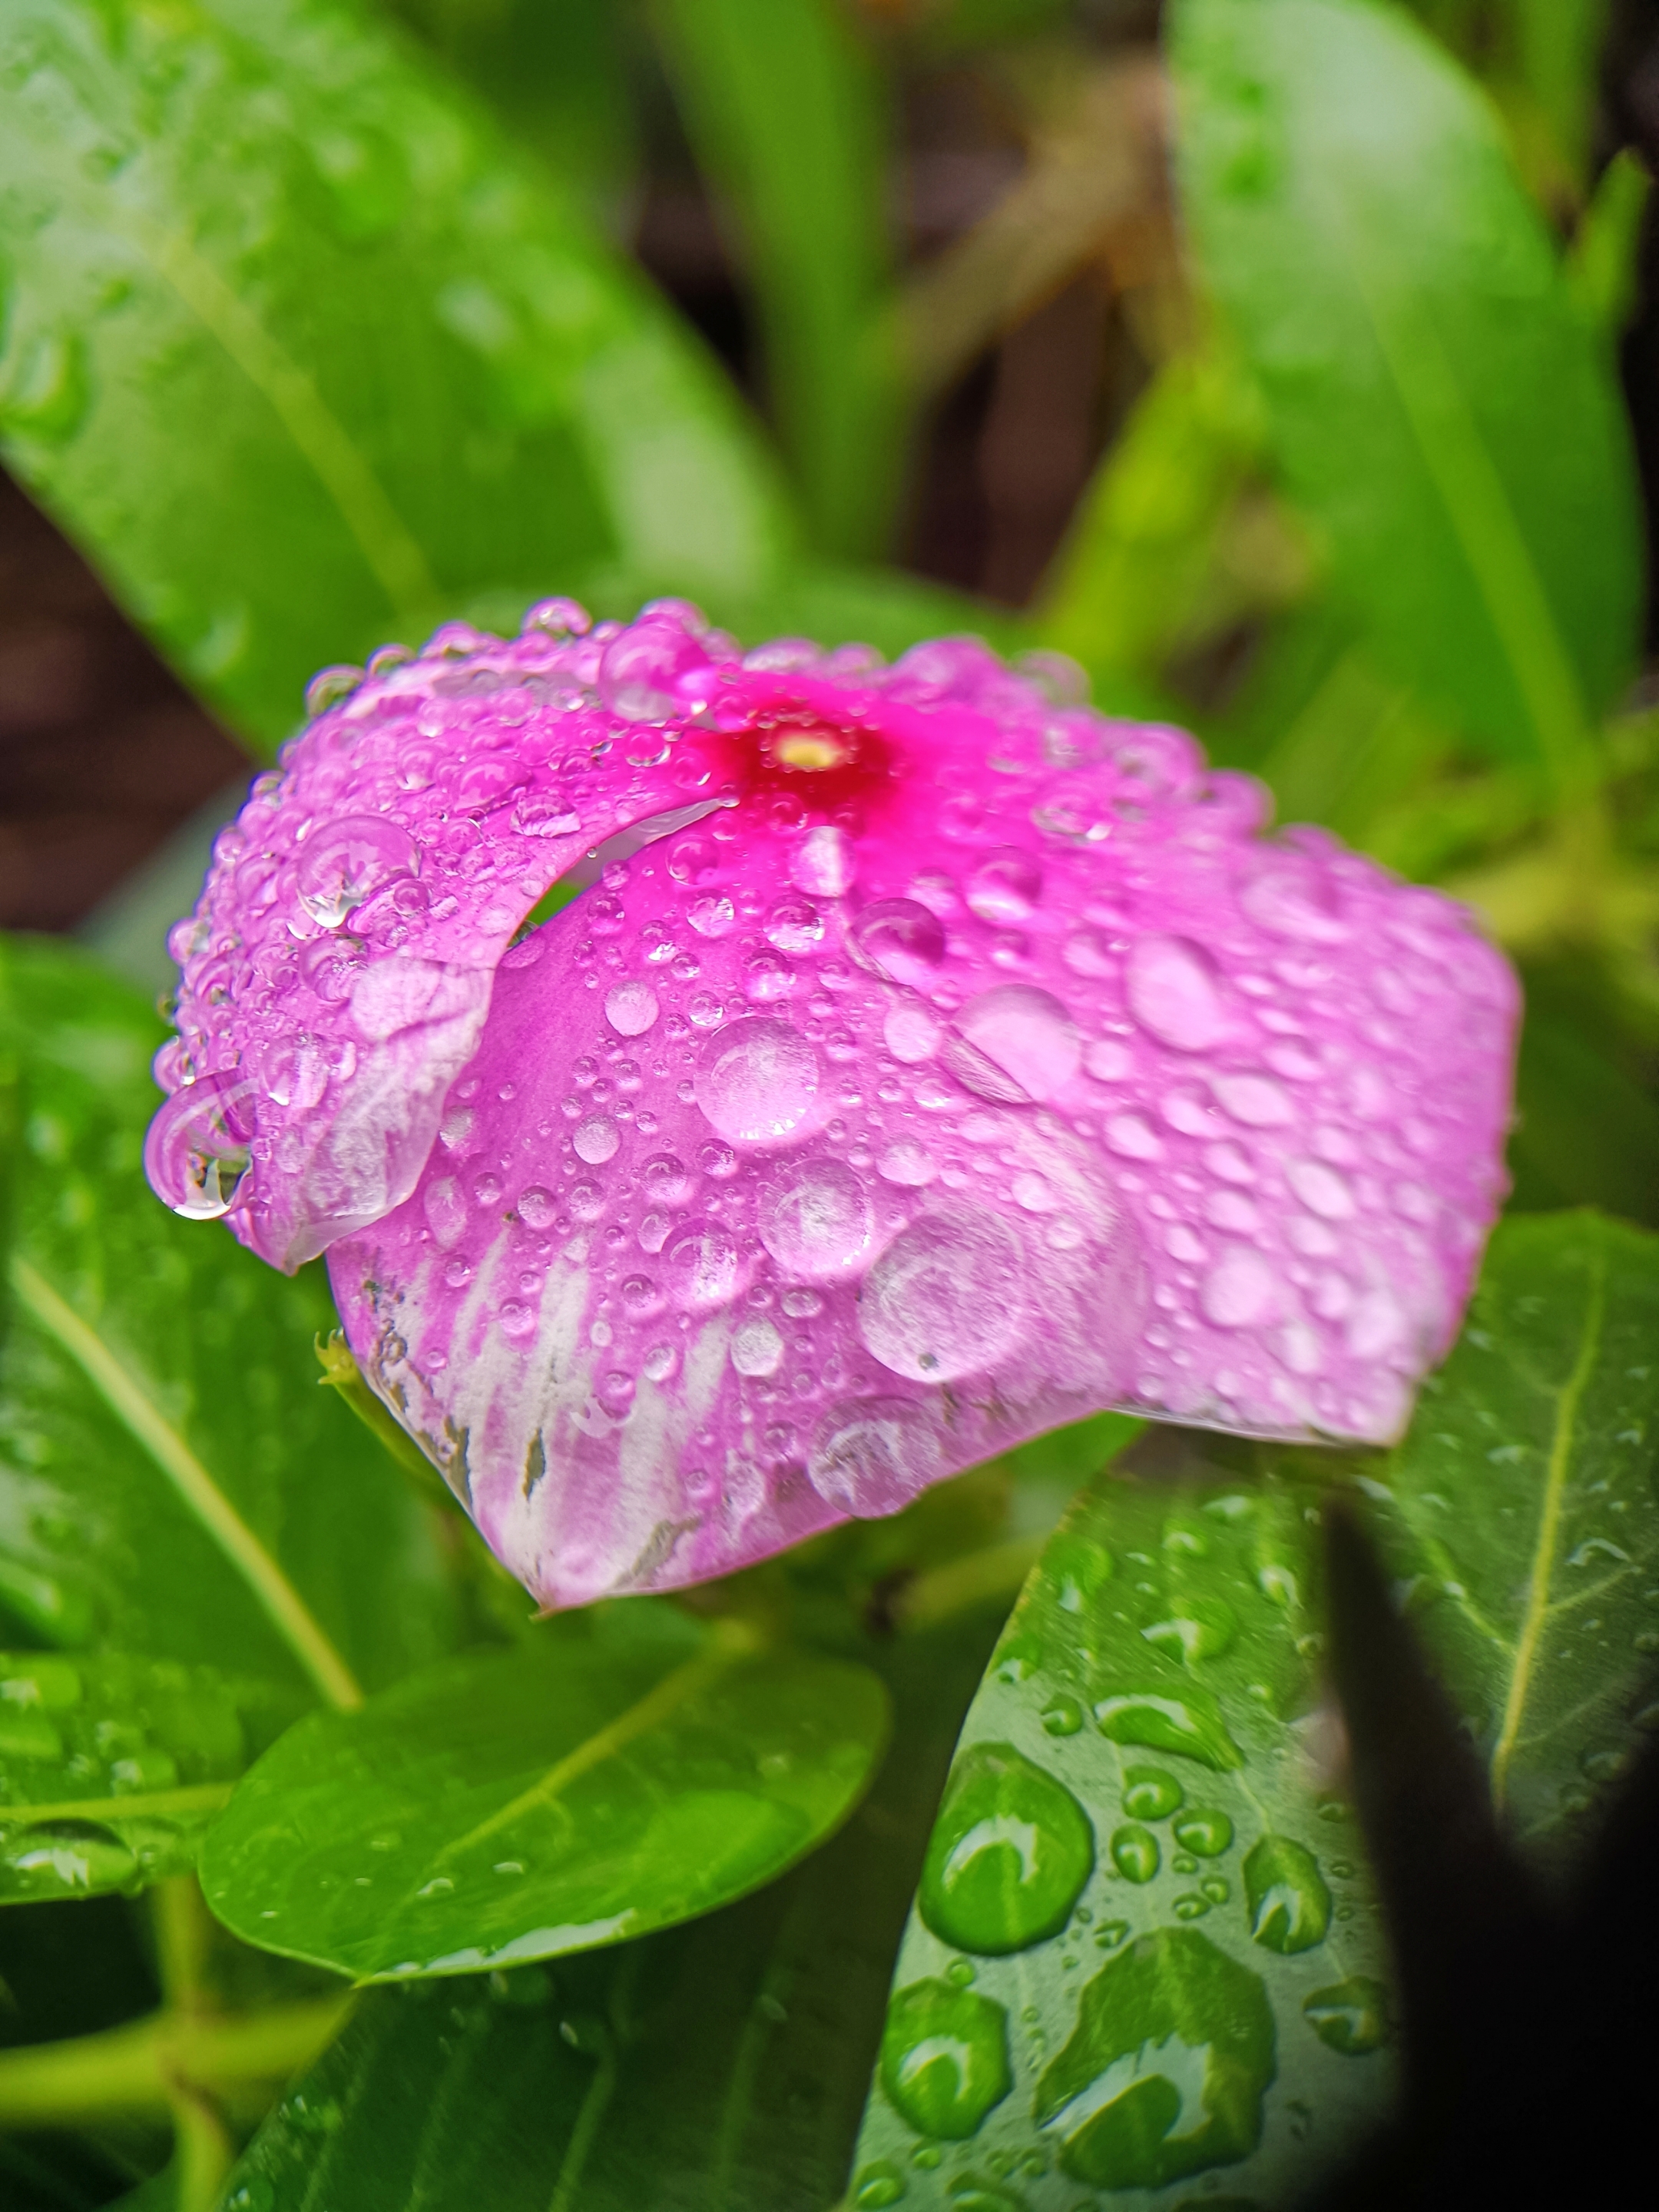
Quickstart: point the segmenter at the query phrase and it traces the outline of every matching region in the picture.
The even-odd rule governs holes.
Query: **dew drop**
[[[693,1224],[666,1248],[665,1258],[672,1293],[680,1304],[690,1310],[715,1310],[728,1304],[738,1285],[740,1259],[732,1237],[717,1224]]]
[[[924,1487],[937,1470],[938,1449],[931,1428],[915,1402],[898,1399],[872,1398],[845,1401],[832,1408],[821,1425],[807,1462],[807,1477],[818,1495],[836,1510],[856,1517],[878,1517],[898,1510]]]
[[[1279,1310],[1280,1293],[1279,1279],[1269,1261],[1259,1252],[1246,1245],[1231,1246],[1206,1276],[1200,1288],[1199,1304],[1206,1318],[1218,1327],[1232,1328],[1261,1325],[1272,1320]]]
[[[1390,2039],[1389,1996],[1384,1984],[1370,1977],[1352,1976],[1336,1984],[1310,1993],[1303,2002],[1303,2014],[1323,2044],[1342,2056],[1365,2056],[1379,2048]]]
[[[1181,1806],[1184,1795],[1181,1784],[1164,1769],[1150,1766],[1132,1766],[1124,1771],[1122,1798],[1123,1808],[1132,1819],[1139,1821],[1165,1819]]]
[[[617,1123],[607,1115],[598,1114],[587,1116],[579,1122],[573,1134],[573,1146],[579,1158],[591,1165],[603,1164],[616,1155],[621,1143],[621,1133]]]
[[[964,889],[964,902],[979,919],[994,924],[1005,925],[1022,921],[1032,913],[1040,898],[1042,878],[1040,865],[1032,855],[1017,848],[1003,847],[990,852],[975,867]]]
[[[1121,1826],[1112,1834],[1109,1847],[1111,1858],[1119,1873],[1133,1882],[1142,1885],[1154,1878],[1159,1869],[1161,1854],[1157,1838],[1146,1826],[1133,1823]]]
[[[1207,1693],[1191,1689],[1176,1696],[1161,1691],[1126,1691],[1109,1695],[1094,1705],[1094,1716],[1102,1733],[1113,1741],[1185,1755],[1216,1770],[1234,1769],[1243,1765],[1243,1756],[1228,1732],[1218,1705]]]
[[[891,2161],[883,2160],[860,2169],[854,2178],[853,2202],[856,2212],[886,2212],[886,2209],[898,2203],[907,2192],[908,2183],[901,2169]]]
[[[948,1065],[966,1088],[996,1103],[1020,1103],[1053,1099],[1078,1073],[1083,1053],[1074,1024],[1058,1000],[1047,992],[1030,985],[1008,984],[996,987],[971,1000],[957,1018],[957,1033],[947,1049]]]
[[[1346,1180],[1338,1170],[1317,1160],[1293,1159],[1285,1163],[1285,1178],[1296,1197],[1308,1210],[1325,1220],[1345,1220],[1352,1218],[1357,1211],[1353,1194]]]
[[[936,1055],[945,1035],[944,1025],[921,1000],[911,999],[900,1000],[888,1008],[884,1021],[884,1042],[892,1057],[902,1065],[912,1066],[924,1063]]]
[[[891,1371],[919,1382],[941,1382],[990,1368],[1020,1340],[1027,1326],[1024,1261],[1016,1235],[999,1217],[979,1206],[959,1203],[922,1214],[898,1235],[872,1268],[860,1295],[859,1330],[868,1350]]]
[[[1323,1940],[1331,1919],[1332,1900],[1315,1856],[1291,1838],[1265,1834],[1252,1848],[1243,1863],[1251,1936],[1255,1942],[1279,1954],[1288,1954],[1310,1948]]]
[[[856,860],[852,839],[843,829],[825,823],[811,829],[793,852],[790,866],[791,878],[799,889],[813,896],[838,897],[850,889],[856,875]]]
[[[295,881],[300,903],[310,918],[325,929],[337,928],[352,909],[394,876],[418,874],[421,854],[410,835],[386,815],[355,814],[316,825],[301,848]]]
[[[216,1073],[179,1088],[155,1115],[146,1134],[143,1155],[146,1176],[157,1195],[179,1216],[196,1220],[220,1218],[252,1192],[249,1147],[253,1134],[252,1085],[244,1078]]]
[[[555,1218],[556,1207],[551,1194],[544,1188],[533,1185],[528,1187],[520,1194],[517,1206],[519,1216],[526,1226],[538,1231],[546,1229]]]
[[[1094,1868],[1094,1833],[1082,1807],[1065,1786],[1007,1743],[975,1745],[957,1758],[931,1838],[916,1900],[921,1918],[935,1936],[967,1951],[994,1956],[1018,1951],[1060,1931]]]
[[[974,2135],[1012,2087],[1006,2009],[992,1999],[941,1978],[920,1981],[894,1993],[888,2008],[878,2068],[882,2090],[902,2118],[920,2135],[944,2141],[964,2141]]]
[[[607,1023],[620,1035],[629,1037],[645,1034],[657,1022],[659,1008],[657,994],[643,979],[631,978],[612,987],[605,996],[605,1012]]]
[[[821,1069],[811,1045],[786,1022],[759,1015],[742,1018],[716,1032],[702,1051],[696,1082],[697,1103],[707,1119],[723,1138],[750,1144],[774,1143],[792,1134],[811,1114],[818,1096]]]
[[[926,907],[906,897],[878,901],[860,910],[848,931],[848,945],[861,964],[897,983],[922,990],[933,986],[946,951],[945,933],[939,920]]]
[[[1072,1735],[1080,1731],[1084,1719],[1083,1709],[1076,1698],[1062,1695],[1053,1698],[1042,1712],[1041,1723],[1044,1731],[1051,1736],[1062,1737]]]
[[[1237,1619],[1232,1609],[1223,1599],[1186,1598],[1168,1616],[1142,1628],[1141,1634],[1153,1646],[1188,1664],[1218,1656],[1231,1647],[1237,1633]]]
[[[1233,1825],[1229,1816],[1218,1809],[1194,1806],[1183,1811],[1173,1825],[1174,1838],[1183,1850],[1200,1858],[1220,1856],[1229,1849],[1233,1838]]]
[[[1241,1074],[1212,1077],[1211,1088],[1223,1111],[1243,1126],[1252,1127],[1285,1127],[1295,1119],[1295,1109],[1281,1085],[1270,1077]]]
[[[1202,948],[1185,939],[1152,934],[1135,942],[1126,963],[1126,993],[1129,1009],[1139,1024],[1163,1044],[1184,1052],[1200,1052],[1220,1042],[1229,1024],[1212,963]]]
[[[140,1877],[139,1862],[131,1850],[112,1830],[94,1822],[67,1820],[32,1825],[8,1832],[0,1840],[0,1875],[6,1896],[11,1900],[48,1899],[135,1887]]]
[[[835,1160],[819,1160],[803,1164],[781,1182],[763,1191],[757,1224],[763,1243],[786,1272],[812,1280],[829,1280],[860,1269],[868,1254],[874,1231],[874,1218],[864,1188],[852,1171]]]
[[[784,1357],[784,1341],[775,1324],[762,1316],[744,1321],[732,1334],[730,1348],[731,1364],[738,1374],[751,1377],[767,1377],[775,1373]]]

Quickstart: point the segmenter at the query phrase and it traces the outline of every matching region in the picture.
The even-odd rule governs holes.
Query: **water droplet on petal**
[[[520,1219],[531,1229],[540,1230],[547,1228],[555,1218],[556,1207],[550,1194],[541,1187],[532,1185],[520,1194],[517,1208]]]
[[[586,1117],[577,1124],[571,1140],[577,1157],[590,1165],[602,1164],[614,1157],[620,1146],[621,1134],[617,1124],[609,1115],[596,1114]]]
[[[659,1007],[655,992],[642,979],[629,979],[611,988],[605,998],[605,1014],[611,1027],[622,1036],[631,1036],[645,1034],[658,1020]]]
[[[1022,921],[1030,915],[1040,898],[1042,878],[1041,866],[1034,856],[1017,848],[1006,847],[994,849],[977,865],[964,890],[964,901],[979,919],[996,925]]]
[[[814,953],[821,944],[825,932],[823,918],[817,909],[804,900],[785,900],[774,908],[765,922],[765,933],[769,941],[778,951],[793,957]]]
[[[831,824],[822,824],[809,830],[794,851],[790,863],[791,878],[800,890],[815,896],[837,897],[851,888],[856,874],[856,860],[852,839],[844,830]]]
[[[873,1214],[863,1186],[851,1170],[835,1160],[820,1160],[804,1164],[781,1183],[763,1192],[757,1223],[762,1242],[786,1272],[811,1279],[827,1280],[860,1268],[868,1254],[874,1230]]]
[[[860,910],[848,933],[849,947],[862,963],[896,982],[921,989],[933,986],[944,959],[946,942],[941,922],[929,909],[911,899],[892,898],[876,902]]]
[[[1203,1280],[1199,1295],[1200,1308],[1206,1318],[1220,1328],[1256,1327],[1272,1320],[1279,1310],[1281,1293],[1279,1278],[1268,1260],[1249,1246],[1230,1246]]]
[[[1054,1097],[1076,1074],[1081,1064],[1082,1048],[1074,1024],[1060,1002],[1047,992],[1030,985],[1009,984],[996,987],[971,1000],[957,1018],[957,1034],[947,1051],[947,1061],[963,1086],[998,1103],[1046,1102]]]
[[[941,1382],[990,1368],[1020,1340],[1027,1325],[1024,1261],[1015,1233],[996,1214],[963,1203],[921,1215],[896,1237],[871,1270],[860,1295],[858,1321],[864,1343],[878,1360],[894,1372],[921,1382]]]
[[[775,1373],[784,1357],[784,1341],[775,1324],[762,1316],[744,1321],[732,1334],[730,1348],[730,1361],[738,1373],[745,1376],[765,1377]]]
[[[739,1267],[738,1249],[730,1234],[718,1224],[690,1224],[666,1249],[665,1255],[672,1293],[682,1305],[691,1310],[713,1310],[728,1304],[738,1285]]]
[[[145,1173],[153,1190],[173,1211],[188,1219],[218,1219],[250,1194],[249,1147],[253,1133],[252,1086],[244,1077],[210,1075],[178,1090],[156,1114],[147,1132],[143,1153]]]
[[[512,815],[513,826],[523,835],[549,838],[577,833],[582,827],[580,816],[563,793],[556,790],[526,793],[518,800]]]
[[[1129,1009],[1141,1026],[1164,1044],[1184,1052],[1200,1052],[1219,1042],[1229,1026],[1212,963],[1201,947],[1182,938],[1152,934],[1135,942],[1126,963],[1126,991]]]
[[[903,1139],[889,1147],[877,1160],[877,1172],[887,1182],[902,1187],[923,1187],[936,1178],[939,1167],[924,1146],[915,1139]]]
[[[295,881],[301,904],[312,919],[326,929],[337,928],[352,909],[393,876],[419,873],[420,852],[410,835],[386,815],[356,814],[316,824],[301,848]]]
[[[789,1136],[808,1120],[817,1100],[821,1074],[817,1054],[807,1041],[785,1022],[766,1016],[743,1017],[716,1032],[702,1051],[696,1079],[696,1102],[708,1120],[721,1135],[736,1142],[766,1144]]]
[[[831,1409],[821,1425],[808,1461],[808,1479],[820,1497],[838,1510],[859,1517],[877,1517],[895,1512],[910,1501],[937,1472],[938,1452],[933,1432],[916,1405],[905,1400],[877,1398],[847,1401]]]
[[[884,1018],[883,1037],[888,1051],[895,1060],[904,1065],[920,1065],[934,1057],[945,1036],[945,1026],[919,999],[903,999],[889,1007]]]
[[[1021,1950],[1060,1931],[1094,1868],[1093,1829],[1078,1801],[1058,1780],[1007,1743],[973,1745],[957,1758],[928,1846],[916,1901],[921,1919],[940,1939],[980,1954],[999,1955]]]
[[[1297,1199],[1312,1212],[1326,1220],[1351,1219],[1357,1210],[1353,1193],[1345,1176],[1336,1169],[1317,1160],[1293,1159],[1285,1163],[1285,1176]]]
[[[1243,1074],[1212,1077],[1210,1085],[1220,1107],[1231,1119],[1248,1127],[1267,1127],[1285,1126],[1295,1119],[1295,1109],[1281,1085],[1269,1077]]]

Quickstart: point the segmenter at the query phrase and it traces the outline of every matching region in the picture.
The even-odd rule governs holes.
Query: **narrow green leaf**
[[[143,1130],[156,1102],[147,1065],[162,1031],[136,994],[68,948],[40,939],[12,942],[16,1046],[24,1060],[29,1100],[18,1237],[11,1275],[18,1297],[0,1384],[0,1614],[11,1640],[222,1666],[342,1705],[447,1648],[453,1615],[432,1522],[336,1395],[318,1389],[314,1339],[334,1318],[320,1270],[285,1279],[212,1225],[179,1221],[150,1194],[139,1164]]]
[[[772,1879],[840,1825],[864,1788],[887,1738],[888,1704],[878,1678],[857,1665],[762,1648],[754,1635],[728,1622],[707,1630],[671,1607],[638,1600],[559,1623],[519,1652],[453,1660],[384,1692],[356,1714],[316,1714],[291,1730],[249,1773],[206,1845],[201,1879],[213,1911],[246,1940],[369,1980],[461,1972],[602,1946],[705,1912]]]
[[[901,2176],[921,2212],[1013,2174],[1025,2212],[1073,2212],[1078,2187],[1144,2190],[1147,2206],[1178,2206],[1205,2177],[1251,2203],[1289,2202],[1384,2117],[1392,2085],[1384,1948],[1362,1844],[1328,1768],[1336,1747],[1322,1702],[1322,1561],[1315,1522],[1321,1485],[1352,1485],[1412,1620],[1489,1761],[1494,1797],[1529,1853],[1566,1869],[1592,1814],[1659,1717],[1659,1499],[1654,1480],[1659,1413],[1659,1240],[1589,1213],[1506,1221],[1497,1232],[1464,1334],[1393,1453],[1340,1455],[1166,1434],[1146,1461],[1164,1480],[1136,1483],[1109,1471],[1083,1492],[1028,1583],[967,1721],[898,1963],[884,2045],[860,2142],[858,2177]]]
[[[701,165],[731,208],[757,300],[771,396],[816,543],[829,554],[877,550],[890,520],[900,451],[899,385],[874,337],[890,255],[885,232],[890,164],[886,143],[888,94],[873,55],[859,38],[851,13],[835,0],[655,0],[663,48]]]
[[[1630,321],[1638,301],[1639,255],[1654,182],[1647,168],[1630,149],[1621,149],[1607,165],[1580,221],[1569,264],[1569,276],[1578,306],[1606,342],[1615,344]]]
[[[266,1735],[283,1713],[273,1692],[231,1684],[213,1670],[106,1653],[86,1657],[37,1653],[0,1655],[0,1904],[14,1904],[137,1887],[191,1867],[203,1833],[222,1809],[251,1753],[249,1721]]]
[[[485,588],[509,586],[522,602],[611,563],[687,590],[755,589],[772,573],[786,532],[774,485],[719,372],[546,178],[509,151],[483,118],[362,9],[318,0],[184,0],[167,9],[106,9],[94,0],[19,0],[0,39],[0,258],[9,292],[0,366],[0,452],[91,556],[183,673],[252,738],[268,746],[296,722],[303,684],[319,663],[362,656],[389,635],[413,636]]]
[[[868,1795],[836,1837],[779,1881],[734,1905],[654,1936],[541,1965],[368,1992],[338,2042],[266,2122],[221,2200],[225,2212],[312,2212],[325,2201],[340,2212],[458,2212],[472,2205],[509,2212],[824,2212],[841,2192],[878,2040],[890,1966],[957,1729],[994,1638],[998,1614],[980,1611],[926,1635],[863,1644],[891,1687],[897,1717],[893,1747]]]
[[[1271,441],[1289,490],[1325,535],[1338,583],[1364,615],[1375,652],[1488,746],[1543,763],[1570,784],[1585,775],[1589,725],[1626,678],[1636,653],[1641,561],[1628,435],[1605,352],[1577,310],[1541,222],[1522,192],[1488,105],[1464,74],[1398,11],[1365,0],[1182,0],[1174,15],[1183,198],[1206,276],[1267,404]]]

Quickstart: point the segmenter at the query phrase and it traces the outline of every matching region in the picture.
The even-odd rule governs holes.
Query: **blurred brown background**
[[[1096,206],[1079,184],[1078,130],[1091,124],[1087,94],[1072,103],[1072,137],[1042,127],[1043,88],[1000,76],[985,58],[937,61],[907,81],[902,98],[903,190],[894,222],[907,264],[937,278],[923,302],[922,342],[937,348],[936,395],[913,462],[901,557],[920,573],[1015,607],[1026,603],[1060,541],[1079,493],[1144,379],[1150,349],[1135,320],[1158,313],[1158,266],[1168,254],[1170,213],[1159,159],[1155,0],[1100,0],[1079,10],[1116,128],[1139,172],[1127,199],[1102,168],[1098,141],[1085,156],[1102,178]],[[247,765],[235,744],[196,704],[125,619],[81,557],[9,481],[0,475],[0,927],[73,929],[191,813],[216,805]],[[762,404],[744,294],[663,87],[644,88],[646,180],[615,218],[620,234]],[[1632,144],[1659,173],[1659,0],[1620,0],[1605,58],[1600,158]],[[1642,301],[1625,343],[1624,370],[1651,509],[1659,474],[1659,231],[1649,224]],[[1006,324],[992,331],[951,327],[951,257],[969,243],[1018,263]],[[1045,281],[1043,255],[1066,223],[1088,227],[1054,255],[1060,272]],[[403,12],[418,20],[433,9],[407,0]],[[1226,653],[1208,681],[1227,682]]]

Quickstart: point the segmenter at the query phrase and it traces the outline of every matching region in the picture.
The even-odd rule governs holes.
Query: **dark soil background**
[[[0,474],[0,927],[72,930],[180,824],[246,771],[244,755],[174,678],[114,605],[91,568],[15,486]],[[1106,288],[1086,274],[1047,301],[974,364],[933,410],[916,456],[900,556],[918,572],[1017,607],[1028,599],[1058,543],[1076,498],[1133,392],[1140,370]],[[986,212],[1020,168],[1019,144],[973,83],[945,70],[920,82],[905,103],[903,246],[912,263],[924,262]],[[753,357],[744,297],[713,215],[671,125],[656,134],[632,243],[641,260],[753,392]],[[1632,145],[1659,175],[1659,0],[1620,0],[1605,57],[1601,158]],[[1659,509],[1659,222],[1650,220],[1638,314],[1624,343],[1624,373],[1650,514]],[[1110,45],[1146,41],[1155,9],[1117,0],[1103,37]]]

